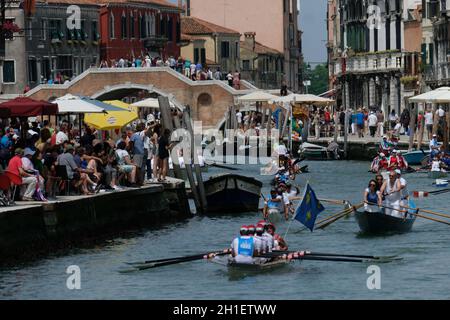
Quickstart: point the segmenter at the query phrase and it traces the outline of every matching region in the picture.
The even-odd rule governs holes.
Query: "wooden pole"
[[[446,115],[446,119],[445,123],[446,125],[446,129],[444,132],[444,139],[445,151],[449,151],[450,130],[450,105],[447,105]]]
[[[410,122],[409,126],[410,126],[409,146],[409,151],[412,151],[414,144],[415,128],[416,124],[417,108],[415,104],[410,104]]]
[[[196,209],[197,213],[202,212],[203,212],[203,209],[201,203],[200,198],[197,187],[196,182],[193,175],[192,168],[191,164],[194,163],[193,160],[195,155],[193,153],[195,148],[194,147],[194,141],[192,135],[191,136],[191,143],[190,150],[191,148],[190,157],[190,161],[186,162],[185,163],[186,173],[190,184],[191,190],[193,196]],[[190,121],[190,118],[186,110],[183,113],[183,123],[186,124]]]
[[[417,139],[418,140],[418,144],[417,148],[419,151],[422,147],[423,140],[423,136],[425,128],[425,119],[423,116],[418,126],[420,126]]]
[[[201,171],[199,164],[195,160],[194,164],[194,168],[197,181],[197,183],[202,210],[204,213],[207,209],[207,203],[206,194],[203,182]],[[188,117],[185,121],[186,126],[187,130],[191,135],[192,142],[191,147],[192,145],[192,152],[194,157],[197,157],[195,146],[193,146],[194,141],[195,140],[194,133],[190,117]]]

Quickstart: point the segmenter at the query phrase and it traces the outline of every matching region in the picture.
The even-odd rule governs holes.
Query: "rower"
[[[380,190],[384,183],[384,180],[383,175],[379,174],[377,174],[375,178],[376,184],[377,182],[376,190],[379,191],[380,191]]]
[[[288,247],[285,241],[280,235],[275,233],[276,229],[274,225],[272,223],[268,223],[267,226],[267,232],[273,237],[274,243],[273,249],[275,250],[282,251],[287,251],[288,249]]]
[[[408,207],[409,198],[409,194],[407,186],[407,181],[400,175],[402,175],[401,170],[396,169],[398,170],[395,171],[397,175],[397,179],[398,179],[400,183],[401,197],[400,205],[404,208],[404,207]]]
[[[268,228],[269,223],[265,222],[264,227],[264,231],[262,235],[262,236],[265,241],[268,252],[272,252],[272,251],[275,246],[273,235],[268,231],[269,227]]]
[[[399,166],[399,164],[397,154],[397,150],[393,150],[391,155],[389,159],[388,171],[389,170],[394,170],[398,168]]]
[[[269,210],[274,209],[280,210],[280,209],[282,202],[282,197],[278,195],[278,194],[277,190],[273,189],[272,189],[269,196],[266,201],[265,204],[263,212],[264,218],[267,219],[269,214]]]
[[[377,191],[377,182],[374,180],[370,180],[369,184],[367,189],[365,189],[364,196],[364,202],[365,212],[379,212],[379,209],[375,206],[379,204],[379,191]]]
[[[266,240],[263,236],[264,232],[264,224],[257,224],[255,231],[255,235],[254,236],[256,247],[258,254],[259,255],[265,254],[265,253],[269,252],[268,244],[267,244]]]
[[[386,197],[385,198],[385,206],[386,204],[385,213],[395,217],[402,218],[402,217],[399,211],[400,210],[401,192],[402,192],[400,182],[397,178],[397,174],[392,170],[389,174],[389,180],[385,181],[382,186],[380,191],[379,198],[379,203],[383,202],[382,201],[382,196]]]
[[[232,255],[234,262],[244,264],[253,264],[254,262],[253,256],[255,255],[255,245],[253,237],[248,235],[250,229],[246,226],[242,226],[240,229],[240,236],[234,239],[231,245],[232,251]]]

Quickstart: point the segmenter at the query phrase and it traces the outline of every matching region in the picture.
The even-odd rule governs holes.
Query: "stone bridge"
[[[205,127],[214,127],[222,122],[228,107],[236,103],[237,97],[251,92],[258,89],[246,81],[241,82],[242,90],[237,90],[228,86],[226,82],[214,80],[202,81],[193,81],[189,79],[168,67],[153,67],[151,68],[90,68],[71,81],[65,84],[40,85],[27,92],[26,96],[39,100],[51,100],[69,93],[75,95],[89,96],[101,100],[118,100],[140,91],[166,96],[176,105],[187,105],[191,107],[194,120],[202,120]]]

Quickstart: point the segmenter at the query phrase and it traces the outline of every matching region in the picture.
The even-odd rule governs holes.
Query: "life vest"
[[[253,257],[254,247],[253,237],[239,237],[238,242],[238,255]]]

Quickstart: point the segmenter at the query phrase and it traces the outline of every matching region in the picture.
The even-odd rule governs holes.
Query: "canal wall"
[[[84,242],[88,239],[93,240],[125,231],[134,228],[139,228],[153,227],[163,223],[179,221],[191,217],[184,181],[171,179],[172,183],[145,186],[141,188],[108,193],[103,193],[92,196],[68,196],[58,197],[57,201],[45,203],[31,202],[18,202],[16,206],[0,208],[0,262],[5,262],[9,259],[50,251],[55,247],[62,248],[69,247],[78,242]]]

